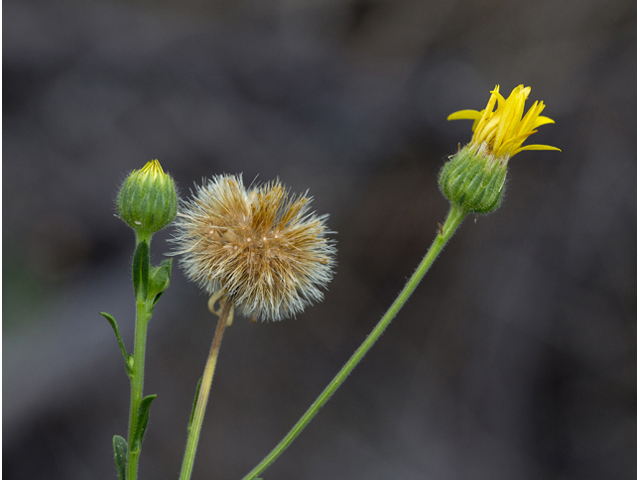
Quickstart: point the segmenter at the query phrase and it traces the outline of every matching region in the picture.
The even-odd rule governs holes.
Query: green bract
[[[467,146],[454,155],[450,159],[443,167],[440,173],[439,180],[440,189],[452,204],[466,212],[480,214],[489,213],[499,208],[504,192],[504,188],[507,171],[506,163],[485,154],[472,147]]]
[[[139,170],[134,170],[126,179],[117,197],[117,210],[120,218],[136,231],[137,236],[147,237],[167,226],[174,220],[177,212],[177,195],[174,182],[171,176],[164,173],[160,164],[157,160],[152,160]]]

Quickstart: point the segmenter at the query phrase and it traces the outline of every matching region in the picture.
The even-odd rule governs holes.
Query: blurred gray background
[[[543,99],[556,125],[544,126],[529,142],[558,146],[563,152],[523,152],[512,159],[505,202],[492,216],[466,220],[409,302],[370,353],[301,436],[263,475],[267,480],[374,479],[630,479],[636,476],[636,4],[631,0],[394,0],[221,0],[74,2],[3,1],[3,206],[3,473],[5,479],[116,479],[110,438],[126,434],[129,386],[113,331],[98,312],[105,310],[117,317],[128,349],[132,349],[134,303],[129,274],[134,234],[114,216],[114,197],[127,172],[157,157],[187,197],[193,182],[214,174],[243,172],[246,181],[279,178],[298,193],[309,189],[318,213],[329,213],[339,250],[337,271],[324,301],[293,320],[252,325],[242,317],[226,332],[195,466],[193,479],[239,479],[275,446],[373,327],[424,254],[449,208],[435,181],[445,158],[471,139],[470,122],[445,122],[453,110],[483,108],[495,83],[506,95],[520,82],[533,87],[530,101]],[[202,371],[215,326],[204,296],[176,270],[149,328],[145,394],[157,393],[141,459],[139,479],[178,479],[195,384]],[[153,238],[152,255],[157,264],[169,250],[170,228]]]

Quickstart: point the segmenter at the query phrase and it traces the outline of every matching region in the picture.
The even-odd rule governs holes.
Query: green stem
[[[128,438],[128,443],[129,449],[128,454],[126,476],[126,480],[136,480],[137,476],[138,462],[141,450],[139,446],[134,449],[134,436],[139,409],[143,394],[144,372],[145,352],[146,348],[147,328],[151,315],[147,308],[145,299],[136,299],[136,321],[133,360],[133,367],[131,379],[131,395]]]
[[[153,233],[145,232],[140,232],[136,230],[135,233],[136,240],[136,244],[137,246],[140,242],[145,241],[150,245],[151,240],[153,235]]]
[[[180,480],[189,480],[191,476],[201,429],[208,400],[217,361],[219,350],[227,320],[232,304],[231,300],[225,300],[222,308],[210,351],[205,367],[193,413],[188,429],[188,435],[183,462],[180,475]]]
[[[408,299],[431,266],[439,253],[454,233],[468,212],[452,205],[446,220],[428,251],[416,270],[391,306],[361,345],[325,389],[284,438],[243,480],[252,480],[276,460],[300,433],[343,382],[377,340]]]

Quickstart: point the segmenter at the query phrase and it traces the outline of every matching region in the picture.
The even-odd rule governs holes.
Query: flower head
[[[177,195],[174,182],[171,176],[164,172],[158,160],[150,160],[141,170],[133,170],[126,179],[118,194],[116,204],[119,216],[139,235],[150,238],[152,234],[164,228],[174,220],[177,210]]]
[[[224,295],[240,308],[246,316],[268,320],[278,320],[300,313],[313,301],[321,301],[323,297],[322,289],[331,280],[336,250],[333,241],[327,238],[329,231],[325,223],[327,215],[318,216],[310,210],[311,198],[304,195],[292,196],[278,180],[248,190],[244,187],[241,176],[218,175],[196,187],[193,198],[182,202],[177,221],[177,233],[174,240],[178,247],[174,253],[182,255],[181,264],[190,280],[195,281],[211,295]]]
[[[504,193],[508,160],[514,155],[524,150],[560,150],[555,147],[544,145],[534,145],[522,146],[525,140],[541,125],[555,122],[550,118],[540,115],[545,107],[543,101],[536,101],[524,116],[524,104],[532,88],[520,85],[513,90],[507,99],[501,96],[498,84],[493,91],[485,109],[480,111],[470,110],[462,110],[449,115],[448,120],[467,119],[475,120],[472,127],[474,133],[470,143],[449,158],[440,172],[439,183],[442,192],[453,205],[465,212],[479,214],[492,212],[500,206]]]
[[[547,145],[534,145],[522,146],[525,140],[532,134],[537,132],[536,128],[544,124],[555,123],[551,118],[540,115],[546,105],[541,101],[536,101],[523,117],[524,105],[532,88],[521,85],[516,86],[506,100],[499,92],[499,85],[496,85],[484,110],[479,111],[471,110],[463,110],[455,112],[448,116],[447,120],[469,119],[474,120],[472,128],[473,134],[470,146],[475,147],[476,151],[486,153],[505,162],[514,155],[524,150],[561,150]]]

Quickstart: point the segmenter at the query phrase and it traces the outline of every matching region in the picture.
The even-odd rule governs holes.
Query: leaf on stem
[[[148,297],[151,302],[148,308],[153,308],[163,293],[169,286],[172,267],[172,259],[166,259],[157,267],[152,267],[150,272],[149,289]]]
[[[136,299],[146,300],[147,296],[149,280],[150,259],[149,254],[149,245],[145,240],[139,242],[134,253],[132,265],[132,277],[134,289],[134,292]]]
[[[114,435],[113,439],[114,457],[115,462],[119,479],[120,480],[126,480],[126,472],[127,450],[128,449],[126,440],[122,437],[118,435]]]
[[[100,316],[101,315],[108,320],[112,327],[114,331],[122,353],[125,363],[126,371],[128,376],[131,377],[132,371],[128,361],[129,356],[127,353],[121,337],[117,323],[113,316],[108,313],[104,312],[100,312]]]
[[[136,451],[140,450],[144,435],[148,424],[149,416],[149,409],[152,402],[157,396],[156,394],[147,396],[142,399],[139,407],[135,430],[132,441],[132,450]]]
[[[192,408],[190,418],[188,425],[188,430],[190,430],[192,424],[195,411],[196,405],[200,390],[202,380],[202,376],[198,381],[196,389],[196,391]]]

